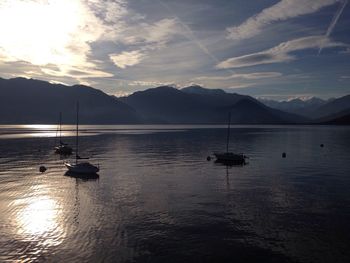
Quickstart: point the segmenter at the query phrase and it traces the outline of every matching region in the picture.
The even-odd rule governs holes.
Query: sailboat
[[[229,112],[229,116],[227,133],[226,148],[226,152],[214,152],[215,157],[217,162],[232,164],[245,164],[245,161],[247,157],[244,154],[238,153],[229,152],[230,131],[231,113],[232,112]]]
[[[67,168],[69,172],[78,174],[83,175],[95,175],[98,171],[99,173],[99,166],[96,166],[86,161],[82,162],[77,161],[83,159],[89,159],[87,158],[83,158],[79,156],[79,103],[77,103],[77,110],[76,137],[76,149],[75,162],[66,162],[65,165]]]
[[[60,111],[59,118],[59,137],[59,145],[55,147],[55,153],[63,155],[68,155],[72,154],[72,148],[67,145],[69,144],[67,144],[62,141],[62,115]],[[56,135],[57,137],[57,134]]]

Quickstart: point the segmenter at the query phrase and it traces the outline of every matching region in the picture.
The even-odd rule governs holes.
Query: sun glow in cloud
[[[97,70],[93,62],[89,62],[88,57],[90,50],[90,43],[96,41],[104,32],[103,24],[91,11],[84,2],[77,0],[47,0],[49,1],[35,0],[24,1],[18,0],[6,0],[0,2],[0,56],[1,60],[6,62],[23,61],[42,67],[43,72],[47,74],[56,76],[70,74],[70,72],[78,71],[80,76],[93,74],[96,77],[108,77],[110,74]]]

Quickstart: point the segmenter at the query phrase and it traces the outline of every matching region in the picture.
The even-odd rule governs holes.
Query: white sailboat
[[[226,151],[227,152],[214,152],[215,157],[217,162],[233,164],[245,164],[245,161],[247,157],[244,154],[238,153],[229,152],[229,148],[230,132],[231,112],[229,114],[228,128],[227,131]]]
[[[82,162],[77,161],[83,159],[89,159],[87,158],[81,158],[79,155],[79,103],[77,103],[77,114],[76,135],[76,149],[75,162],[66,162],[65,165],[67,168],[69,172],[78,174],[83,175],[93,175],[99,172],[99,166],[96,166],[86,161]]]
[[[62,115],[60,111],[59,118],[59,125],[58,129],[59,137],[59,145],[55,147],[55,153],[63,155],[68,155],[72,154],[72,148],[62,141]],[[57,137],[57,132],[56,135]]]

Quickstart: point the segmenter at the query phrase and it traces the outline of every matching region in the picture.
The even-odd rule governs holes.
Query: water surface
[[[88,180],[65,176],[64,159],[54,154],[56,126],[13,126],[0,126],[0,261],[103,262],[350,262],[350,190],[350,148],[349,127],[311,126],[233,126],[230,149],[247,154],[250,158],[248,165],[227,167],[205,159],[213,152],[225,149],[226,126],[82,126],[80,143],[81,155],[91,157],[91,162],[100,164],[101,170],[98,178]],[[74,126],[64,126],[64,140],[74,146]],[[43,175],[38,171],[40,165],[45,165],[48,169]],[[287,158],[281,158],[282,151],[287,153]]]

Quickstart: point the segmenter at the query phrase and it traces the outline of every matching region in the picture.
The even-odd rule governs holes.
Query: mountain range
[[[97,89],[81,85],[68,86],[60,84],[55,84],[38,80],[21,78],[7,79],[0,79],[0,124],[20,124],[57,123],[59,112],[62,112],[64,123],[75,123],[76,113],[75,109],[77,100],[80,105],[80,122],[87,124],[215,124],[227,124],[228,112],[231,111],[231,122],[237,124],[300,124],[313,122],[337,124],[337,119],[341,120],[343,125],[346,120],[341,113],[348,114],[350,96],[332,100],[328,102],[314,99],[310,115],[299,113],[297,105],[293,111],[282,107],[277,107],[278,103],[261,101],[249,96],[226,92],[220,89],[208,89],[198,86],[192,86],[180,89],[168,86],[163,86],[136,92],[126,97],[118,98],[108,95]]]
[[[318,108],[323,105],[327,104],[327,102],[329,101],[320,99],[321,98],[312,97],[312,98],[304,100],[297,98],[289,100],[283,101],[278,101],[267,99],[261,99],[260,97],[259,101],[272,108],[273,108],[288,112],[301,115],[309,118],[313,118],[313,112]]]
[[[294,99],[286,101],[278,101],[262,99],[259,99],[259,101],[272,108],[278,109],[284,111],[296,114],[301,115],[312,120],[317,123],[327,120],[327,121],[346,115],[349,110],[350,112],[350,95],[348,95],[338,98],[332,98],[327,100],[323,100],[319,98],[313,97],[309,99],[305,100],[299,99]]]

